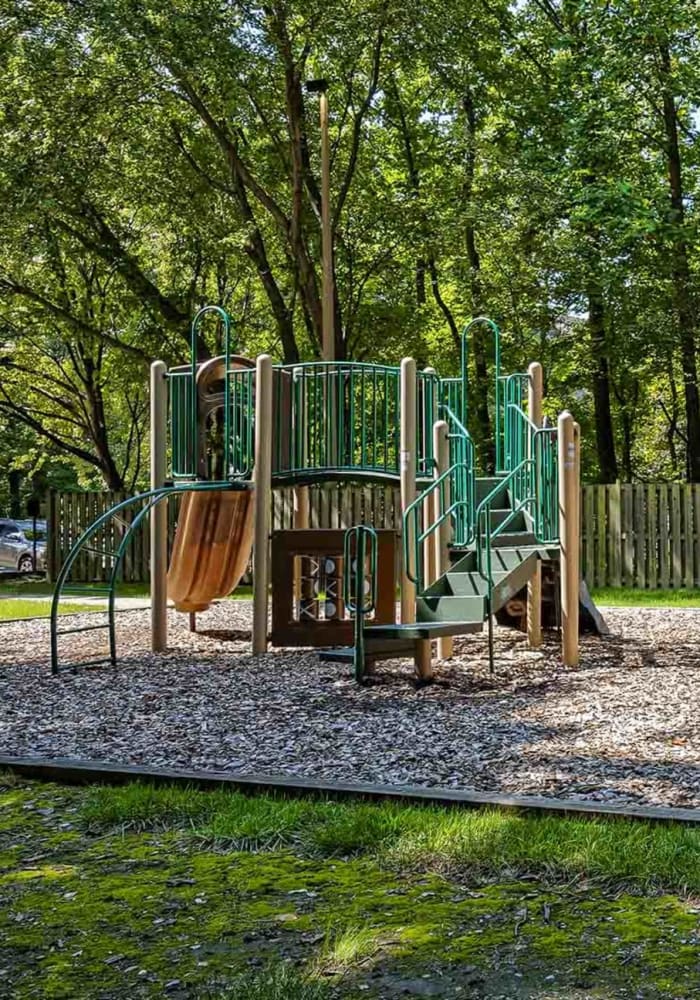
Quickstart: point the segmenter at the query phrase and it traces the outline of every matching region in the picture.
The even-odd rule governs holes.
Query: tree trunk
[[[463,197],[465,208],[465,231],[472,313],[473,318],[482,314],[482,291],[480,265],[472,205],[476,165],[476,113],[471,94],[468,90],[462,99],[466,122],[466,149]],[[486,328],[482,325],[475,327],[470,347],[474,362],[475,377],[472,394],[482,468],[489,474],[495,472],[495,442],[492,435],[491,422],[488,405],[490,389],[487,360],[486,337]]]
[[[605,329],[605,309],[601,291],[597,287],[589,289],[588,298],[589,320],[588,320],[593,366],[593,388],[596,443],[599,468],[599,481],[606,483],[616,482],[618,478],[618,470],[612,421],[609,365]]]
[[[700,395],[698,387],[697,361],[696,357],[697,317],[693,294],[685,229],[685,212],[681,154],[678,134],[677,113],[672,87],[670,50],[667,42],[660,46],[663,93],[663,111],[671,209],[670,218],[674,228],[672,238],[672,275],[674,303],[678,328],[682,370],[684,379],[686,426],[687,430],[687,467],[689,481],[700,482]]]
[[[18,470],[11,470],[8,475],[9,485],[9,515],[11,518],[18,519],[22,517],[21,502],[21,493],[22,473]]]

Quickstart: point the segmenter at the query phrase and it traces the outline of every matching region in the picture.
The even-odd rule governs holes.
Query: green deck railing
[[[288,366],[276,366],[274,370],[274,394],[273,475],[279,478],[298,478],[306,474],[366,474],[398,476],[400,444],[400,368],[355,362],[317,362]]]
[[[231,352],[235,349],[231,341],[232,333],[231,316],[220,306],[205,306],[196,313],[190,328],[190,364],[173,368],[167,374],[169,386],[171,470],[172,480],[195,479],[199,476],[199,418],[197,384],[197,376],[199,364],[199,353],[198,349],[200,329],[204,318],[209,315],[217,315],[221,322],[224,371],[229,372]],[[231,440],[230,417],[229,378],[224,379],[224,446],[223,469],[231,468]]]

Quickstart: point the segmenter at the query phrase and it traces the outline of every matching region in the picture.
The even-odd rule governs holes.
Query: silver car
[[[45,571],[46,565],[46,521],[36,521],[36,536],[32,521],[20,521],[8,519],[0,519],[0,569],[22,572]],[[34,562],[36,552],[36,567]]]

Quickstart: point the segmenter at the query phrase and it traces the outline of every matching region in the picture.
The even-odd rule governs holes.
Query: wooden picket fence
[[[700,586],[700,485],[675,483],[587,485],[582,490],[582,531],[581,550],[583,571],[589,585],[597,587],[631,587],[650,590]]]
[[[399,491],[396,487],[331,485],[309,487],[310,527],[315,528],[344,528],[360,522],[370,523],[379,528],[399,528],[401,520]],[[49,499],[47,565],[48,578],[54,581],[71,548],[86,528],[110,508],[126,498],[126,494],[115,492],[86,492],[52,492]],[[114,552],[137,509],[126,513],[122,520],[110,519],[80,554],[71,573],[71,580],[102,582],[108,581],[112,562],[105,553]],[[142,583],[149,579],[149,543],[147,521],[135,532],[124,556],[122,578],[125,582]],[[290,528],[293,522],[294,492],[292,487],[273,491],[272,530]],[[173,537],[177,518],[179,497],[175,496],[168,502],[170,542]]]
[[[582,490],[581,523],[581,557],[583,574],[591,587],[632,587],[646,589],[700,587],[700,484],[653,484],[585,485]],[[309,486],[311,527],[344,528],[363,521],[381,528],[401,528],[399,491],[396,487],[341,485]],[[48,578],[54,579],[72,545],[90,523],[126,496],[111,492],[55,493],[50,496],[49,511]],[[110,561],[99,553],[116,549],[127,521],[121,524],[111,521],[92,543],[93,552],[83,551],[71,576],[77,580],[103,581],[108,578]],[[148,580],[149,558],[147,529],[135,532],[124,562],[123,579],[128,582],[144,582]],[[273,492],[272,530],[291,527],[293,522],[294,492],[291,488]],[[171,540],[177,517],[177,502],[168,503]]]

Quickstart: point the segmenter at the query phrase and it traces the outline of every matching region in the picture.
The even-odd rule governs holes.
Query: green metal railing
[[[236,368],[227,371],[228,402],[228,433],[230,462],[228,468],[228,474],[231,479],[252,477],[254,463],[255,368]]]
[[[220,318],[223,330],[222,336],[224,371],[228,373],[230,366],[230,357],[235,345],[231,344],[232,323],[229,314],[220,306],[205,306],[196,313],[190,328],[190,363],[186,366],[181,366],[171,369],[167,374],[170,392],[171,462],[171,472],[173,480],[194,479],[199,475],[199,418],[197,384],[199,332],[205,316],[214,314]],[[229,379],[224,380],[224,445],[223,468],[228,470],[231,465],[231,445]]]
[[[365,618],[375,611],[377,599],[377,555],[378,547],[376,531],[370,526],[362,524],[347,529],[344,536],[344,553],[343,580],[345,605],[354,617],[354,674],[357,682],[361,683],[365,676],[365,655],[364,626]],[[366,592],[365,583],[369,572],[369,593]]]
[[[295,477],[312,471],[351,476],[355,473],[398,476],[400,443],[400,368],[353,362],[323,362],[274,367],[274,401],[275,425],[273,439],[273,475]]]
[[[62,670],[108,663],[116,666],[115,595],[123,560],[132,536],[155,505],[173,494],[193,491],[200,492],[247,488],[243,483],[233,486],[230,482],[192,482],[166,486],[144,492],[120,502],[95,520],[80,536],[73,545],[65,560],[57,577],[53,594],[50,618],[51,667],[53,675]],[[108,586],[89,593],[99,593],[108,599],[107,623],[58,629],[58,616],[61,596],[66,592],[76,593],[78,589],[67,582],[78,555],[84,549],[98,555],[107,560],[113,560]],[[102,658],[59,666],[58,640],[60,636],[99,629],[109,629],[109,655]],[[113,519],[120,523],[124,532],[116,549],[97,549],[88,544],[102,529],[106,523]],[[143,505],[129,521],[122,517],[125,513],[128,517],[139,504]]]
[[[169,388],[171,471],[171,477],[175,480],[196,478],[197,473],[197,436],[192,434],[192,412],[196,407],[196,383],[192,378],[190,366],[184,366],[169,370],[167,376]]]
[[[454,511],[453,528],[453,547],[466,547],[473,540],[474,530],[475,490],[475,465],[476,461],[474,444],[466,428],[456,414],[447,406],[440,406],[440,417],[448,423],[449,462],[452,469],[465,469],[464,473],[455,474],[451,483],[451,496],[464,502]]]
[[[441,399],[440,379],[434,371],[420,371],[417,376],[417,439],[416,443],[417,457],[417,477],[423,479],[432,477],[435,461],[434,451],[433,432],[434,423],[438,417]]]
[[[460,422],[465,423],[464,417],[466,413],[466,405],[464,393],[464,387],[462,377],[439,378],[439,402],[441,406],[446,407],[452,412],[459,416]]]
[[[409,579],[416,584],[419,594],[425,589],[424,543],[439,530],[442,524],[447,520],[468,524],[471,520],[471,512],[466,499],[470,470],[463,462],[449,468],[429,484],[426,488],[406,509],[403,516],[403,528],[402,537],[405,572]],[[438,505],[438,515],[424,527],[425,513],[424,505],[431,500]],[[453,499],[455,487],[457,483],[457,497]]]
[[[525,513],[531,518],[534,537],[539,545],[555,544],[558,540],[558,493],[557,436],[555,428],[538,428],[530,420],[520,405],[526,387],[528,375],[510,376],[504,387],[504,398],[515,400],[506,404],[503,416],[504,443],[504,462],[510,468],[478,506],[475,517],[475,532],[478,570],[487,582],[486,611],[488,620],[490,669],[493,670],[493,627],[492,616],[494,583],[493,566],[493,549],[495,539],[506,531],[520,514]],[[507,517],[494,526],[492,522],[492,514],[495,501],[501,497],[505,488],[510,494],[511,508]]]

